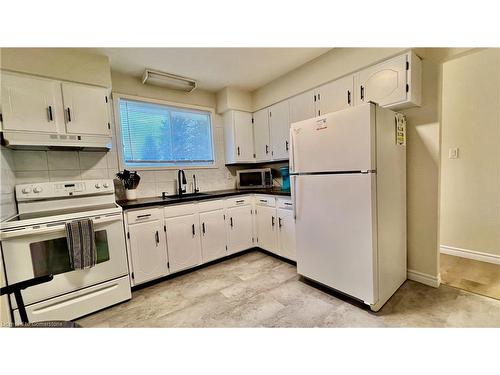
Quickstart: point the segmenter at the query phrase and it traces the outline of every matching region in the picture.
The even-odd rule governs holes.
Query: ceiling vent
[[[149,84],[186,92],[192,92],[196,87],[196,81],[189,78],[184,77],[168,73],[157,71],[150,69],[145,69],[142,79],[142,84]]]

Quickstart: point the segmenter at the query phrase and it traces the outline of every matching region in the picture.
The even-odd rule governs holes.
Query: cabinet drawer
[[[255,204],[259,206],[265,206],[274,207],[276,206],[276,202],[275,197],[271,196],[260,195],[256,195],[255,198]]]
[[[168,206],[163,209],[163,213],[165,218],[169,218],[174,217],[186,215],[193,214],[197,213],[197,204],[193,203],[188,203],[184,204],[178,204],[170,206]]]
[[[230,198],[226,199],[226,207],[234,207],[239,206],[248,205],[252,204],[252,197],[250,196],[241,196],[234,198]]]
[[[277,198],[277,200],[276,207],[279,208],[284,209],[288,209],[292,210],[293,208],[293,203],[291,199],[292,198]]]
[[[160,208],[153,208],[153,209],[137,210],[127,211],[126,216],[127,214],[127,220],[129,225],[131,224],[151,221],[156,220],[162,220],[163,216]]]
[[[207,212],[225,208],[225,203],[223,199],[215,199],[217,200],[212,200],[200,202],[198,204],[198,212],[202,213],[203,212]]]

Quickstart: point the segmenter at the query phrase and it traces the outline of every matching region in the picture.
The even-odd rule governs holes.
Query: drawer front
[[[252,196],[241,196],[234,198],[230,198],[226,199],[226,207],[234,207],[246,205],[251,205],[252,203]]]
[[[186,215],[193,214],[197,213],[198,205],[195,203],[186,203],[184,204],[179,204],[168,206],[163,209],[163,213],[165,218],[169,218],[174,217]]]
[[[126,211],[128,225],[131,224],[151,221],[158,220],[162,220],[162,214],[161,209],[155,208],[151,209]]]
[[[57,297],[38,303],[26,307],[29,322],[47,321],[50,320],[72,320],[126,300],[131,299],[131,293],[129,277],[124,275],[124,277],[93,286]],[[16,325],[21,323],[18,310],[16,309],[14,314]]]
[[[292,198],[277,198],[277,202],[276,204],[277,208],[285,209],[289,209],[292,210],[293,208],[293,203],[291,199]]]
[[[198,203],[198,212],[207,212],[225,208],[225,203],[223,199],[217,199],[215,200],[203,201]]]
[[[263,206],[274,207],[276,206],[276,201],[274,196],[256,195],[255,198],[255,204],[259,206]]]

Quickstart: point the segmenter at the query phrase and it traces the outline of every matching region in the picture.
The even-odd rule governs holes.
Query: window
[[[122,144],[122,155],[124,167],[136,168],[145,167],[194,166],[209,166],[214,164],[214,157],[211,122],[211,112],[126,99],[119,98],[119,108]]]

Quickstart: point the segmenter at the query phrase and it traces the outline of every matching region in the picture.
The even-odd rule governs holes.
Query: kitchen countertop
[[[185,203],[203,200],[218,199],[226,197],[250,194],[263,194],[281,196],[291,196],[290,190],[283,190],[276,188],[271,189],[246,189],[242,190],[234,189],[221,190],[202,192],[198,195],[179,198],[175,197],[163,199],[161,196],[155,197],[139,198],[135,200],[118,200],[117,202],[124,210],[154,206],[164,206],[172,204]]]

